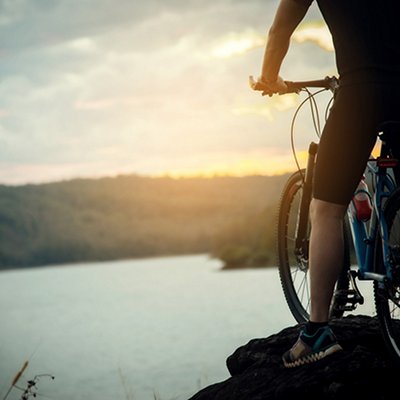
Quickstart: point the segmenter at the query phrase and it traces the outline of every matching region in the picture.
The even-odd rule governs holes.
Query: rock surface
[[[332,321],[331,326],[344,350],[315,363],[291,369],[284,368],[281,361],[281,356],[297,339],[299,326],[290,327],[265,339],[255,339],[235,351],[227,360],[227,366],[232,378],[208,387],[195,394],[190,400],[236,400],[303,399],[312,400],[316,399],[365,400],[380,400],[397,398],[400,385],[400,368],[393,365],[388,358],[377,319],[365,316],[350,316]]]

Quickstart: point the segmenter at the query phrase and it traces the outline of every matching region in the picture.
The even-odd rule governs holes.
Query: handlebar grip
[[[303,89],[308,88],[323,88],[333,91],[337,88],[339,84],[337,78],[333,76],[334,77],[327,77],[323,79],[318,80],[304,81],[300,82],[286,81],[285,82],[288,88],[288,90],[284,93],[297,93]],[[253,76],[249,76],[249,81],[250,87],[254,90],[260,91],[264,91],[268,92],[269,89],[267,85],[255,80]]]
[[[253,76],[249,76],[249,84],[252,90],[259,91],[268,91],[269,89],[267,85],[257,80],[255,80]],[[287,85],[288,89],[285,93],[297,93],[300,91],[301,87],[297,86],[295,82],[289,81],[285,81],[286,85]]]
[[[254,78],[251,74],[249,77],[249,83],[250,87],[254,90],[260,91],[269,91],[268,85],[254,79]],[[284,93],[298,93],[300,89],[296,86],[295,82],[288,81],[284,81],[288,87],[288,91]]]

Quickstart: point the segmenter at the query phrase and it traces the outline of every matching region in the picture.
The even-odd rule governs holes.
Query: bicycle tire
[[[376,310],[385,344],[389,354],[394,362],[400,366],[400,252],[399,248],[400,242],[400,189],[397,189],[388,199],[384,207],[384,216],[387,224],[389,245],[391,248],[391,258],[394,265],[393,280],[382,282],[374,281],[374,297]],[[378,233],[375,243],[374,267],[376,272],[381,273],[385,273],[382,254],[381,237]]]
[[[286,301],[293,316],[298,323],[306,322],[309,318],[310,298],[310,294],[308,272],[308,256],[302,258],[295,254],[295,229],[298,219],[301,195],[304,183],[303,177],[305,173],[305,169],[296,172],[290,176],[282,192],[278,212],[277,235],[277,243],[278,265],[280,280],[283,291]],[[349,282],[348,271],[350,267],[350,256],[348,236],[345,228],[345,245],[344,264],[342,272],[336,286],[337,290],[347,290],[349,286]],[[331,317],[339,318],[345,312],[333,304],[331,308]],[[307,241],[309,234],[309,228],[308,230]]]

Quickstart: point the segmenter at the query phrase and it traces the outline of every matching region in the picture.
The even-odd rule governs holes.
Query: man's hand
[[[272,82],[266,81],[263,77],[259,77],[257,83],[259,84],[263,91],[262,95],[264,96],[267,95],[271,97],[274,94],[279,93],[277,94],[282,94],[287,93],[288,89],[287,85],[286,84],[283,79],[279,76],[278,76],[276,81]]]

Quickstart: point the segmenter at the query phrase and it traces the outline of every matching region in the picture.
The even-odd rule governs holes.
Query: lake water
[[[226,358],[238,347],[257,337],[266,337],[295,323],[283,298],[276,268],[230,271],[220,271],[221,263],[202,255],[69,265],[0,272],[0,399],[4,397],[14,376],[25,360],[29,360],[29,366],[20,381],[21,386],[37,374],[49,373],[55,376],[54,382],[43,377],[38,384],[39,392],[48,398],[60,400],[83,399],[186,400],[201,388],[228,378],[229,374],[225,366]],[[21,393],[14,389],[7,400],[20,399]]]

